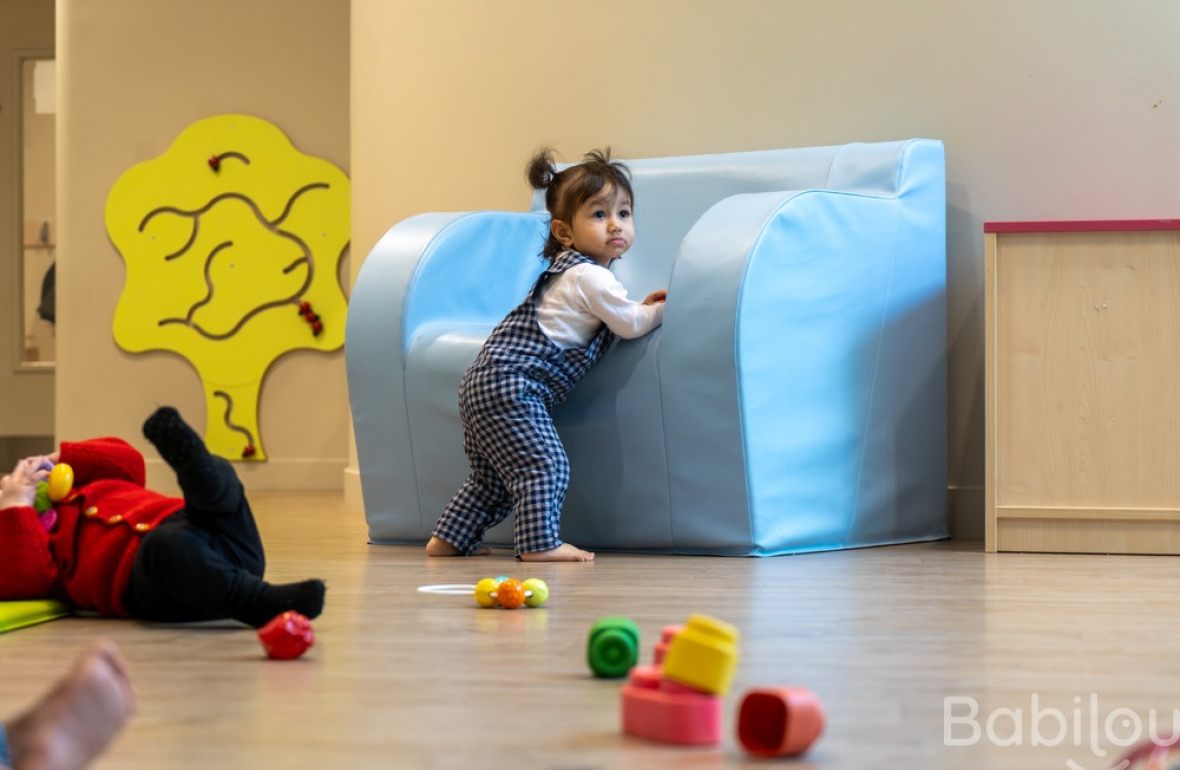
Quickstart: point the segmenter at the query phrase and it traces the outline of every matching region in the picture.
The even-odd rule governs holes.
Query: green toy
[[[36,600],[26,600],[4,601],[0,602],[0,634],[69,615],[71,611],[67,605],[61,601],[49,599],[40,599]]]
[[[598,619],[590,629],[587,648],[587,660],[589,666],[596,676],[607,678],[617,678],[625,676],[638,662],[640,632],[635,622],[629,618],[620,616],[611,616]]]

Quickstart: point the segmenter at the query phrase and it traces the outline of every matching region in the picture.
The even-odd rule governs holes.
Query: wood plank
[[[1096,520],[1121,521],[1165,521],[1180,522],[1180,508],[1074,508],[1039,506],[1003,506],[996,509],[997,520],[1016,519],[1073,520],[1077,521]]]

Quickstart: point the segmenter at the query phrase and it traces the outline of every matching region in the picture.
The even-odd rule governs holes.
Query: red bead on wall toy
[[[309,301],[302,301],[298,307],[299,314],[309,326],[314,336],[319,336],[323,330],[323,325],[321,317],[315,313]]]

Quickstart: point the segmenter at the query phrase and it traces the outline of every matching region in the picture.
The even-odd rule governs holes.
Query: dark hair
[[[526,176],[534,189],[544,189],[546,193],[546,207],[552,218],[570,223],[578,208],[605,188],[611,186],[625,193],[634,202],[629,169],[624,163],[610,160],[610,148],[588,152],[582,162],[557,171],[553,159],[553,151],[549,148],[543,148],[532,157],[526,166]],[[550,232],[542,253],[545,258],[551,260],[566,247]]]

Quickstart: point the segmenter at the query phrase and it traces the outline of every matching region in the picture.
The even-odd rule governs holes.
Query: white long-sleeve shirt
[[[630,300],[626,290],[609,270],[596,264],[580,263],[566,270],[550,282],[536,308],[539,325],[546,336],[563,349],[584,346],[589,343],[603,323],[618,336],[629,340],[642,336],[662,324],[665,303],[644,304]]]

